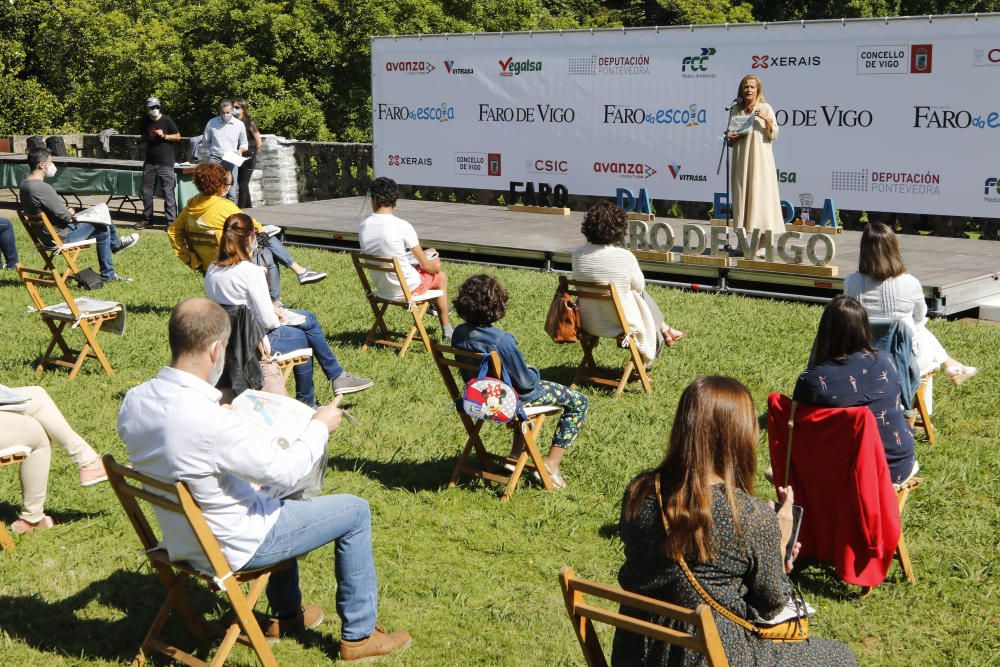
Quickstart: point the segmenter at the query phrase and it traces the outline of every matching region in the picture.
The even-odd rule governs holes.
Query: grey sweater
[[[73,215],[66,206],[54,188],[49,184],[41,180],[28,178],[20,184],[20,201],[22,209],[29,214],[37,214],[43,211],[47,216],[58,232],[73,222]]]

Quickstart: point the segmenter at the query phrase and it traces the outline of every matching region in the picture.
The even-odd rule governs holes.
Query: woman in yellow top
[[[230,215],[241,212],[238,206],[225,197],[232,182],[231,173],[221,165],[213,163],[205,163],[197,166],[193,175],[193,181],[200,194],[192,197],[167,230],[173,249],[182,262],[204,274],[211,263],[216,260],[218,252],[218,242],[225,221]],[[294,271],[300,284],[308,284],[318,282],[326,278],[327,274],[310,270],[297,263],[279,240],[268,236],[262,258],[269,270],[272,301],[280,300],[280,279],[275,261]],[[211,235],[215,241],[206,238],[204,242],[199,242],[192,234]],[[258,233],[262,232],[262,226],[255,219],[254,223]]]

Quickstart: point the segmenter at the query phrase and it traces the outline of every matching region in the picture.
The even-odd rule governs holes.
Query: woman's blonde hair
[[[751,79],[755,80],[757,85],[757,102],[766,102],[766,101],[761,80],[755,74],[749,74],[742,78],[737,91],[737,98],[743,103],[743,95],[742,90],[745,82]]]

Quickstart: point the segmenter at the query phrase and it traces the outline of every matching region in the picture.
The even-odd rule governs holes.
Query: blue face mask
[[[225,122],[229,122],[232,118],[233,114],[231,113],[221,113],[220,115],[223,121]]]
[[[238,118],[239,117],[241,116],[241,111],[243,111],[239,108],[234,108],[232,112],[232,115]]]

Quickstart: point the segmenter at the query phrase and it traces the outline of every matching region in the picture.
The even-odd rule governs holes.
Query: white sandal
[[[960,385],[969,378],[977,374],[977,368],[960,364],[952,367],[946,371],[947,378],[956,386]]]

